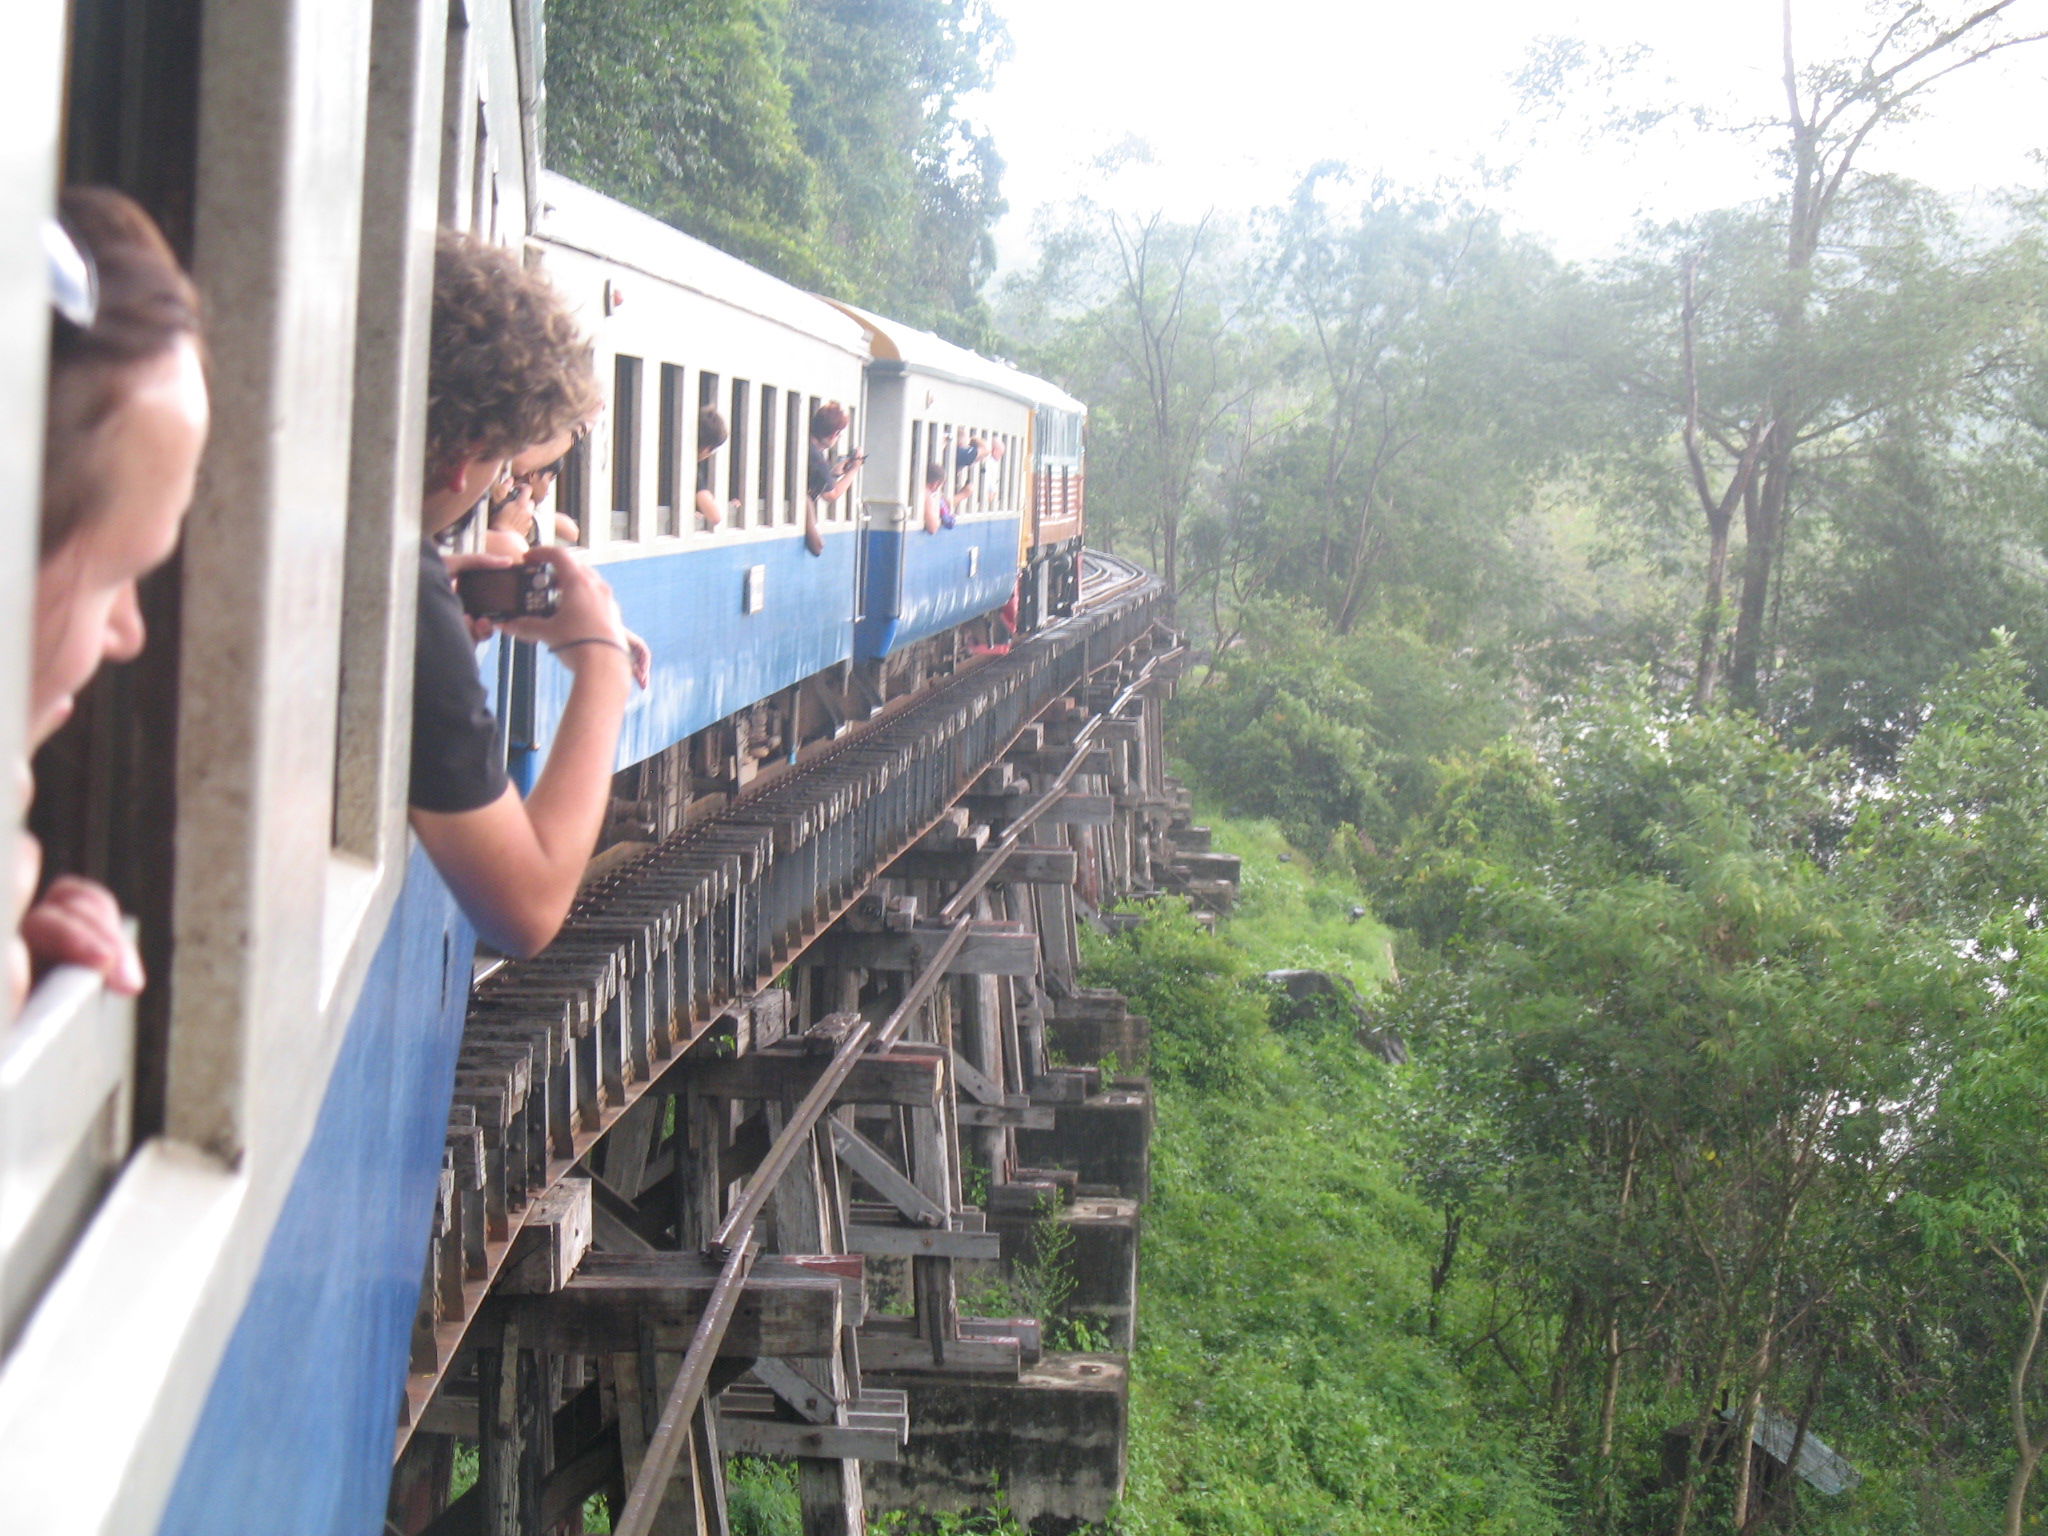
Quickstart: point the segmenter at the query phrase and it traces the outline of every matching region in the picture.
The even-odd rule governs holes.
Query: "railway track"
[[[1159,583],[1128,561],[1088,552],[1077,613],[968,668],[919,698],[587,888],[558,941],[535,960],[502,966],[476,988],[461,1049],[427,1273],[415,1326],[399,1450],[420,1425],[487,1296],[519,1248],[521,1233],[561,1180],[646,1096],[674,1060],[731,1007],[753,998],[858,900],[877,876],[943,820],[956,802],[1052,703],[1112,683],[1095,701],[1105,710],[1135,690],[1118,665],[1166,612]],[[947,958],[977,932],[958,901],[947,908]],[[727,1266],[749,1253],[748,1236],[728,1223],[715,1248]],[[1091,745],[1084,731],[1075,757],[1022,825],[1063,792]]]

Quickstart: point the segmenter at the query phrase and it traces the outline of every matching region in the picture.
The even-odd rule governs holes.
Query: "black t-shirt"
[[[808,492],[811,499],[819,498],[830,489],[838,477],[832,459],[827,450],[813,439],[809,449]]]
[[[432,540],[422,539],[418,604],[409,805],[428,812],[457,813],[483,808],[501,797],[508,782],[496,723],[476,664],[476,649],[443,561]]]

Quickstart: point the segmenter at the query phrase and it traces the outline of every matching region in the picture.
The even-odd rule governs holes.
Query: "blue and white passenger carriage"
[[[404,800],[432,231],[451,224],[524,249],[571,299],[595,344],[610,403],[557,490],[655,661],[624,727],[613,844],[657,841],[1011,630],[994,621],[1026,574],[1021,626],[1071,606],[1079,583],[1081,406],[1052,386],[911,328],[803,293],[540,167],[542,10],[533,0],[196,0],[188,5],[31,5],[17,19],[13,131],[0,138],[0,304],[12,342],[0,359],[0,496],[20,551],[33,547],[48,288],[38,230],[62,179],[121,184],[157,213],[205,293],[215,428],[180,558],[153,589],[149,656],[105,682],[73,737],[75,774],[46,774],[41,824],[54,863],[103,875],[139,919],[154,984],[134,1011],[65,972],[41,986],[0,1048],[0,1531],[374,1532],[381,1524],[466,1004],[478,966],[473,934],[407,830]],[[844,402],[869,462],[850,495],[824,509],[821,556],[803,547],[807,421],[829,400]],[[495,666],[514,772],[545,744],[562,700],[556,672],[507,647]],[[923,467],[977,437],[1004,448],[968,469],[976,494],[954,530],[928,536],[917,517]],[[26,650],[19,625],[0,649],[0,754],[19,752]],[[706,462],[725,526],[698,527],[698,411],[725,414],[732,436]],[[25,612],[31,560],[0,572],[0,604]]]

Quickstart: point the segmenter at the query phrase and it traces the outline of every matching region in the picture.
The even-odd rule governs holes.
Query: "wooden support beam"
[[[906,1257],[938,1257],[994,1261],[1000,1259],[1000,1236],[993,1233],[941,1230],[931,1228],[874,1224],[852,1224],[847,1229],[847,1245],[855,1252],[879,1256]]]
[[[1042,884],[1071,885],[1077,876],[1077,857],[1072,850],[1026,847],[1010,853],[990,882],[995,885]],[[983,854],[966,852],[927,852],[914,850],[900,857],[886,872],[891,879],[930,879],[958,885],[974,873],[983,860]]]
[[[793,1423],[735,1415],[721,1415],[719,1430],[725,1454],[787,1459],[804,1458],[897,1461],[901,1453],[901,1440],[890,1430],[821,1424]]]
[[[1022,1346],[1015,1337],[946,1340],[942,1360],[935,1356],[931,1342],[914,1334],[896,1331],[876,1333],[872,1324],[861,1332],[859,1347],[864,1371],[881,1373],[915,1371],[920,1372],[944,1371],[980,1375],[1014,1376],[1021,1370]]]
[[[1007,1096],[1002,1087],[970,1062],[956,1048],[951,1054],[953,1070],[960,1089],[978,1103],[997,1105],[1007,1102]]]
[[[720,1098],[758,1100],[801,1099],[817,1082],[831,1062],[829,1057],[784,1044],[742,1056],[692,1063],[676,1088]],[[885,1104],[930,1107],[944,1090],[945,1064],[937,1053],[901,1047],[886,1053],[871,1052],[859,1058],[834,1097],[834,1103]]]
[[[806,952],[805,963],[870,970],[918,972],[925,970],[945,942],[951,930],[938,926],[920,926],[906,933],[828,934]],[[1031,975],[1037,968],[1039,944],[1031,932],[1002,925],[977,923],[948,968],[948,975]]]
[[[942,1228],[946,1225],[946,1212],[890,1161],[886,1154],[851,1127],[835,1120],[830,1123],[835,1153],[840,1161],[871,1186],[908,1218],[922,1226]]]
[[[1036,1106],[1024,1101],[1014,1104],[988,1104],[962,1102],[957,1108],[958,1123],[964,1127],[1052,1130],[1055,1125],[1055,1111],[1049,1106]]]
[[[516,1325],[525,1347],[553,1353],[614,1354],[636,1351],[647,1336],[656,1352],[683,1352],[718,1278],[718,1269],[693,1254],[591,1254],[566,1287],[549,1296],[509,1297],[492,1304]],[[844,1318],[843,1277],[763,1259],[749,1277],[719,1354],[728,1358],[827,1354],[833,1349]]]
[[[751,1371],[766,1386],[774,1398],[785,1404],[806,1422],[813,1424],[829,1424],[837,1421],[843,1406],[829,1389],[812,1380],[810,1376],[789,1362],[770,1358],[754,1360]]]
[[[590,1179],[567,1177],[535,1201],[513,1243],[495,1287],[503,1295],[549,1294],[564,1288],[590,1248],[593,1229],[593,1199]]]

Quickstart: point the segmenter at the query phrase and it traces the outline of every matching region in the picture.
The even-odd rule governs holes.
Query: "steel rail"
[[[707,1256],[721,1263],[736,1246],[744,1242],[779,1181],[868,1046],[885,1049],[899,1041],[915,1011],[932,995],[972,931],[968,923],[955,925],[886,1020],[879,1025],[865,1019],[840,1046],[815,1084],[796,1106],[747,1185],[747,1190],[706,1247]]]
[[[939,913],[949,926],[945,937],[883,1022],[863,1021],[838,1048],[820,1077],[792,1111],[735,1206],[703,1251],[722,1269],[694,1331],[637,1475],[613,1524],[614,1536],[648,1536],[709,1384],[713,1363],[742,1296],[755,1257],[754,1228],[780,1181],[859,1060],[869,1049],[886,1050],[901,1040],[915,1016],[941,984],[974,928],[960,911],[987,884],[1030,827],[1062,794],[1077,774],[1103,722],[1121,710],[1149,680],[1160,663],[1184,649],[1179,647],[1151,658],[1111,704],[1077,733],[1074,753],[1050,790],[1016,819],[998,846]]]
[[[753,1229],[773,1191],[861,1055],[871,1046],[884,1050],[899,1040],[917,1011],[935,991],[972,931],[971,923],[956,923],[888,1017],[879,1025],[866,1020],[846,1038],[815,1085],[798,1104],[750,1180],[745,1193],[704,1251],[722,1269],[695,1330],[639,1471],[613,1527],[614,1536],[648,1536],[672,1471],[686,1443],[690,1421],[708,1387],[711,1367],[739,1301],[754,1258]]]
[[[1120,712],[1149,681],[1158,665],[1182,652],[1186,647],[1178,646],[1149,659],[1136,678],[1119,693],[1106,710],[1092,718],[1076,735],[1070,759],[1045,793],[1015,817],[1000,839],[936,914],[942,922],[959,921],[969,905],[989,884],[1035,822],[1064,795],[1094,743],[1095,736],[1104,723]]]
[[[627,1498],[612,1527],[615,1536],[649,1536],[671,1473],[687,1440],[691,1421],[703,1397],[718,1350],[742,1296],[755,1253],[751,1240],[729,1254],[697,1325]],[[722,1469],[710,1468],[703,1475],[722,1476]]]

